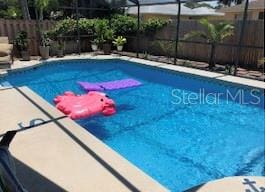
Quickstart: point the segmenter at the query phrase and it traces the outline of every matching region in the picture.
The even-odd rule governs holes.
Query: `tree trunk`
[[[211,46],[211,53],[209,61],[209,68],[212,69],[215,67],[215,54],[216,46],[217,45],[213,44]]]
[[[28,4],[27,0],[19,0],[19,2],[20,4],[23,17],[25,20],[31,20],[30,13],[29,14]]]
[[[41,40],[41,27],[39,18],[39,14],[36,6],[35,4],[35,13],[36,17],[37,31],[37,41],[40,46]]]
[[[40,8],[39,13],[39,20],[42,21],[43,21],[44,16],[43,15],[43,10],[44,9]]]

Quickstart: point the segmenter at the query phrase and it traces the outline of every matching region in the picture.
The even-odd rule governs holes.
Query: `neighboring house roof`
[[[178,6],[174,4],[167,4],[163,5],[156,5],[144,6],[140,7],[140,13],[143,14],[150,14],[165,15],[169,15],[173,16],[177,15],[178,11]],[[186,16],[222,16],[225,14],[216,12],[215,9],[208,8],[206,7],[202,7],[193,9],[186,7],[182,4],[181,7],[181,15]],[[130,7],[129,9],[128,7],[127,13],[131,15],[137,15],[137,7]]]
[[[220,9],[220,10],[217,11],[220,12],[225,13],[232,12],[230,13],[237,12],[243,12],[244,10],[245,5],[243,2],[242,4],[229,7],[225,7]],[[264,2],[264,0],[254,0],[249,3],[249,7],[248,10],[256,10],[265,9]]]

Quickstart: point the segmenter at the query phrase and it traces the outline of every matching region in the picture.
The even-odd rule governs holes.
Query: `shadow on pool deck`
[[[66,190],[59,186],[58,185],[39,173],[34,170],[30,167],[25,164],[19,160],[15,158],[14,159],[16,167],[17,175],[19,179],[23,185],[26,189],[30,189],[32,191],[40,191],[59,192],[65,192]]]
[[[0,137],[4,136],[7,131],[16,130],[17,134],[10,147],[10,151],[15,159],[14,160],[17,168],[17,175],[23,185],[30,191],[107,191],[111,188],[115,191],[154,191],[158,192],[167,191],[167,189],[135,167],[97,139],[88,133],[74,122],[58,111],[28,88],[24,87],[15,88],[3,91],[0,95],[1,105],[2,118],[0,122],[1,126]],[[10,107],[11,102],[17,107]]]
[[[125,186],[131,191],[136,191],[134,192],[140,191],[140,190],[117,170],[105,160],[100,157],[95,151],[88,146],[71,131],[64,126],[66,125],[64,125],[57,120],[59,119],[54,119],[54,117],[35,101],[31,98],[23,91],[19,88],[14,89],[18,92],[32,104],[41,111],[48,117],[49,117],[52,122],[60,129],[76,144],[81,148],[89,155],[94,158],[94,160],[102,166],[117,179]],[[30,178],[29,180],[23,181],[21,182],[24,183],[30,180],[31,180],[30,183],[37,184],[39,181],[37,182],[33,182]],[[42,182],[44,187],[45,185],[38,175],[37,176],[38,181],[40,179],[40,183],[42,184]],[[24,165],[25,168],[25,165],[23,163],[18,160],[17,159],[18,165]],[[22,176],[21,178],[27,179],[32,177]],[[34,127],[30,127],[29,129],[33,128]],[[23,173],[22,169],[20,172]],[[54,190],[57,191],[62,191],[60,190]],[[65,116],[61,117],[64,118]],[[37,186],[40,187],[40,185]],[[34,191],[36,190],[31,190]],[[47,190],[50,191],[52,190]]]
[[[204,184],[201,185],[193,187],[190,189],[183,191],[184,192],[196,192],[200,190],[203,186]]]

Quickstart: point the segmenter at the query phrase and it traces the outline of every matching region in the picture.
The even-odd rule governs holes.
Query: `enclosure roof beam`
[[[244,37],[246,27],[246,23],[248,18],[248,16],[249,0],[246,0],[245,3],[243,16],[243,20],[241,26],[239,38],[237,54],[236,60],[234,65],[235,65],[234,74],[236,77],[237,73],[237,69],[239,65],[240,59],[242,56],[242,49]]]
[[[163,2],[144,3],[140,3],[139,0],[129,0],[129,1],[134,3],[134,5],[130,5],[126,4],[114,7],[113,8],[113,9],[118,8],[116,9],[121,8],[134,7],[138,5],[139,4],[141,6],[145,6],[160,5],[164,5],[177,4],[179,3],[175,1],[169,2],[165,2],[167,1]],[[216,0],[189,0],[190,3],[191,2],[197,2],[195,3],[204,2],[216,2]],[[180,0],[180,3],[184,3],[189,2],[186,0]]]
[[[176,32],[175,36],[176,34],[175,43],[175,49],[174,62],[175,66],[177,63],[178,51],[179,51],[178,47],[179,43],[179,36],[180,26],[180,22],[181,6],[181,0],[176,0],[177,5],[178,3],[178,7],[177,22],[176,28]]]
[[[131,2],[135,4],[136,5],[140,5],[139,0],[128,0]]]
[[[135,5],[130,5],[126,4],[118,6],[115,6],[111,8],[113,9],[124,8],[138,6],[138,5],[143,6],[161,5],[178,4],[176,1],[168,2],[167,1],[163,2],[143,3],[141,4],[139,0],[127,0]],[[79,10],[94,10],[103,11],[107,11],[110,9],[105,8],[87,7],[78,7]],[[217,0],[189,0],[189,2],[197,2],[195,3],[204,2],[214,2]],[[73,9],[75,10],[77,8],[70,6],[61,6],[58,8],[63,9]],[[180,0],[180,3],[184,3],[188,2],[188,0]]]
[[[77,7],[79,10],[94,10],[103,11],[107,11],[110,9],[102,8],[95,8],[81,7]],[[61,9],[66,9],[75,10],[76,8],[76,7],[68,6],[62,6],[58,8]]]

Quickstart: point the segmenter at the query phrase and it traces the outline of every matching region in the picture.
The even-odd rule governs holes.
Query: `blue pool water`
[[[265,175],[264,164],[264,120],[263,93],[218,82],[211,81],[160,69],[161,70],[121,60],[77,60],[52,63],[23,72],[12,73],[7,77],[0,79],[0,82],[7,81],[16,86],[26,85],[51,103],[55,96],[69,90],[79,93],[85,93],[75,82],[82,81],[96,82],[114,80],[126,78],[135,78],[143,83],[141,87],[106,92],[117,103],[117,114],[110,117],[97,116],[92,118],[76,121],[82,126],[152,177],[168,188],[173,191],[181,191],[204,182],[228,176],[239,175]],[[200,103],[196,100],[191,103],[178,102],[180,97],[191,95],[196,96],[200,94],[202,88],[207,93],[224,93],[228,90],[233,96],[240,91],[244,93],[244,101],[249,103],[261,98],[261,102],[256,105],[252,104],[240,104],[238,98],[234,101],[225,99],[225,95],[220,97],[219,103],[215,102],[214,94],[208,97]]]

